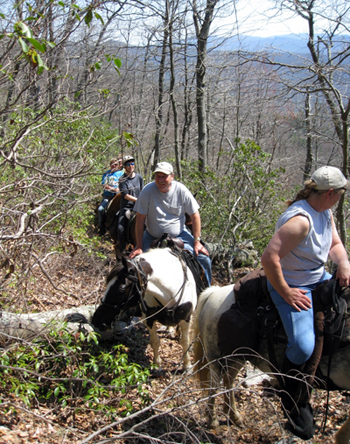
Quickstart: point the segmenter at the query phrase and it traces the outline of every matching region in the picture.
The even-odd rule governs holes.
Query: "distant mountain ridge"
[[[252,36],[244,35],[232,37],[223,42],[218,49],[222,51],[234,51],[240,49],[248,51],[261,51],[265,49],[273,49],[277,52],[289,52],[299,54],[303,54],[308,53],[308,49],[307,45],[308,39],[308,34],[293,34],[264,37]],[[345,36],[338,37],[333,48],[333,51],[341,50],[341,47],[345,44],[350,45],[350,36]],[[220,40],[216,38],[211,41],[210,45],[215,46]]]

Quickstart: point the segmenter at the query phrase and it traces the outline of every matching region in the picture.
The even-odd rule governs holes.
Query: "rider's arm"
[[[199,238],[200,238],[201,230],[201,221],[199,212],[197,210],[197,212],[191,215],[190,215],[192,223],[192,232],[194,239]],[[209,254],[207,250],[202,244],[199,240],[195,240],[194,243],[194,250],[196,255],[198,256],[199,252],[200,252],[208,256],[209,256]]]
[[[305,216],[298,215],[289,220],[274,234],[262,256],[261,261],[263,267],[266,275],[269,281],[274,288],[285,300],[289,304],[299,311],[302,309],[306,310],[311,307],[311,301],[305,294],[306,290],[301,290],[297,288],[291,288],[284,279],[280,261],[304,239],[308,233],[310,225],[308,220]]]
[[[137,198],[129,194],[126,194],[124,197],[125,199],[132,202],[136,202],[137,200]]]
[[[333,216],[331,216],[332,224],[332,245],[330,250],[329,255],[333,262],[338,265],[336,276],[339,280],[340,286],[349,286],[350,280],[350,266],[347,254],[343,244],[341,241],[335,226]]]
[[[130,252],[129,258],[132,258],[142,253],[143,251],[143,240],[144,226],[146,218],[146,215],[141,214],[137,212],[136,221],[136,245],[134,249]]]

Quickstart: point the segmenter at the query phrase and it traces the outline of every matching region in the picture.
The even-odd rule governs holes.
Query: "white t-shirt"
[[[148,231],[153,237],[157,238],[161,237],[163,233],[167,233],[172,237],[177,237],[184,230],[186,217],[185,213],[191,216],[198,211],[199,205],[189,190],[183,184],[172,180],[170,190],[165,193],[160,192],[154,181],[148,184],[142,190],[134,207],[134,211],[146,216],[146,226]]]
[[[332,242],[332,234],[331,211],[327,210],[322,212],[318,212],[311,207],[306,200],[300,200],[291,205],[280,217],[276,225],[276,231],[293,217],[299,215],[303,215],[308,218],[310,225],[309,232],[299,245],[286,255],[281,261],[284,278],[289,285],[298,286],[313,284],[321,280],[324,272],[324,266],[327,261]]]

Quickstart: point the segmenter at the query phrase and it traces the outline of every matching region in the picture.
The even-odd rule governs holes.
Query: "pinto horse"
[[[195,280],[192,273],[185,263],[180,254],[169,249],[153,249],[130,260],[123,257],[107,278],[107,287],[101,301],[92,318],[92,324],[101,331],[111,328],[112,322],[126,316],[132,317],[140,309],[150,335],[150,341],[154,354],[153,362],[160,368],[161,362],[158,350],[160,343],[156,327],[156,321],[167,326],[179,326],[181,333],[180,342],[182,346],[184,355],[183,368],[187,370],[190,366],[189,346],[190,342],[189,326],[191,316],[197,305],[197,294]]]
[[[247,360],[264,372],[279,378],[279,370],[285,353],[286,341],[276,343],[275,353],[277,368],[270,363],[269,348],[266,338],[261,337],[256,347],[248,350],[242,342],[242,347],[232,351],[230,355],[224,356],[219,348],[218,343],[230,340],[228,336],[220,339],[218,326],[220,318],[236,301],[233,284],[222,287],[214,286],[202,291],[198,303],[193,327],[196,340],[194,347],[194,356],[196,375],[200,380],[201,386],[206,390],[209,397],[208,406],[208,427],[215,427],[219,424],[215,407],[215,395],[216,387],[222,378],[226,387],[225,396],[225,406],[229,413],[230,421],[239,426],[243,425],[240,415],[236,408],[233,387],[236,378],[240,370],[245,364]],[[322,386],[320,382],[317,388],[323,388],[327,385],[333,389],[350,390],[350,319],[346,317],[342,337],[346,338],[339,348],[335,351],[330,360],[328,356],[322,356],[318,368],[317,381],[323,380],[329,383]],[[350,421],[348,420],[344,425],[336,441],[337,444],[347,444],[350,436]],[[233,325],[228,335],[237,337],[237,327]]]

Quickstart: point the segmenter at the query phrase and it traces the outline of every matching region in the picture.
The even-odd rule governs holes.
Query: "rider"
[[[130,155],[126,155],[123,159],[123,164],[125,171],[124,175],[120,178],[119,185],[122,196],[118,222],[118,231],[119,251],[122,252],[126,249],[127,233],[127,225],[129,220],[128,216],[132,210],[144,185],[143,179],[141,175],[135,172],[135,161],[134,157]]]
[[[103,199],[100,204],[98,208],[98,218],[99,234],[104,235],[106,231],[105,220],[105,209],[110,201],[119,191],[119,187],[118,185],[119,179],[123,174],[122,159],[113,158],[110,162],[110,169],[105,172],[102,177],[101,183],[103,187]]]
[[[284,378],[285,384],[282,396],[282,403],[289,420],[286,427],[297,435],[306,439],[303,430],[305,418],[309,418],[313,428],[305,434],[312,437],[314,425],[311,406],[308,402],[303,404],[292,399],[297,390],[307,390],[307,386],[296,379],[304,367],[305,362],[311,357],[315,344],[315,335],[311,291],[320,283],[332,277],[324,270],[328,255],[334,263],[338,265],[336,276],[339,280],[340,286],[349,286],[350,266],[346,251],[338,235],[330,208],[339,201],[341,194],[350,189],[350,183],[344,176],[339,169],[331,166],[323,166],[314,172],[310,180],[306,181],[302,190],[298,193],[293,201],[288,202],[289,207],[278,220],[275,233],[262,256],[261,261],[268,280],[268,288],[282,320],[288,339],[286,355],[281,371],[285,375],[290,374],[290,378]],[[296,401],[298,409],[294,408]]]
[[[211,282],[211,262],[208,251],[200,241],[201,225],[201,221],[199,211],[199,205],[189,190],[182,184],[174,180],[173,166],[166,162],[158,163],[154,172],[155,177],[155,181],[150,183],[143,189],[135,206],[135,211],[137,212],[136,227],[136,236],[137,244],[130,254],[130,259],[149,250],[152,242],[161,237],[164,233],[168,233],[171,237],[181,239],[184,243],[184,248],[195,254],[203,269],[209,286]],[[185,225],[185,213],[189,214],[191,218],[192,224],[193,236]],[[144,226],[145,222],[147,227],[144,233]]]

